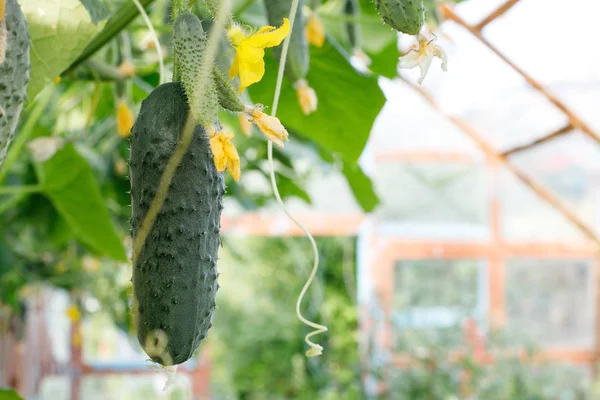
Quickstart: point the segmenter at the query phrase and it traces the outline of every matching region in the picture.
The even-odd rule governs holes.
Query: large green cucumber
[[[4,47],[4,57],[0,57],[5,59],[0,64],[0,168],[2,165],[9,145],[14,136],[15,131],[26,96],[26,88],[29,80],[30,62],[30,44],[26,21],[16,0],[6,0],[5,7],[5,20],[0,22],[1,36],[0,40],[4,45],[0,44],[0,48]]]
[[[189,359],[205,338],[212,324],[217,288],[217,258],[220,241],[220,217],[223,206],[224,183],[223,174],[216,171],[207,135],[202,127],[197,126],[190,146],[174,176],[164,203],[133,267],[134,300],[132,309],[139,342],[153,360],[163,365],[177,365]],[[189,111],[181,82],[160,85],[143,101],[138,118],[133,127],[131,138],[131,161],[132,233],[135,238],[143,218],[156,194],[158,183],[183,130]],[[155,347],[161,347],[162,351],[156,352]]]
[[[309,53],[308,44],[305,33],[305,23],[302,11],[304,1],[300,0],[292,29],[285,70],[286,76],[293,82],[306,77],[309,67]],[[289,18],[292,0],[264,0],[269,24],[276,27],[280,26],[285,18]],[[273,49],[274,54],[277,59],[280,59],[282,46],[278,46]]]
[[[378,10],[384,22],[399,31],[411,35],[415,35],[419,33],[425,21],[425,9],[423,0],[374,0]]]

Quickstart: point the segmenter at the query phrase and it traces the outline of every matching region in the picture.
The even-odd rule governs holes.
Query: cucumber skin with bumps
[[[4,61],[0,65],[0,167],[1,167],[9,145],[13,138],[22,108],[26,98],[26,88],[29,80],[30,62],[30,41],[26,22],[23,14],[16,0],[6,0],[5,9],[5,23],[7,44]]]
[[[308,44],[305,32],[305,20],[302,12],[304,0],[300,0],[292,29],[285,70],[286,76],[293,82],[306,77],[309,67],[309,53]],[[292,0],[264,0],[264,4],[267,11],[267,16],[269,24],[276,27],[281,26],[283,19],[289,17]],[[274,57],[279,60],[282,49],[282,45],[273,48]]]
[[[222,173],[217,172],[206,132],[197,125],[190,146],[174,176],[165,201],[133,266],[134,319],[136,323],[138,340],[143,347],[157,330],[164,332],[168,340],[165,357],[148,354],[154,361],[164,365],[177,365],[189,359],[205,338],[212,324],[217,287],[217,258],[220,241],[220,217],[223,207],[224,181]],[[174,149],[185,124],[189,110],[181,82],[160,85],[143,101],[139,116],[132,129],[131,142],[131,157],[132,233],[134,238],[153,199],[166,164]]]
[[[173,25],[173,40],[176,60],[181,73],[181,77],[192,113],[196,121],[205,127],[213,125],[218,115],[218,97],[216,89],[209,73],[202,85],[202,92],[198,94],[198,88],[201,79],[203,54],[206,46],[206,35],[203,29],[201,22],[196,15],[188,12],[180,15]]]
[[[415,35],[419,33],[425,21],[425,9],[423,0],[374,0],[378,10],[384,22],[399,31],[411,35]]]

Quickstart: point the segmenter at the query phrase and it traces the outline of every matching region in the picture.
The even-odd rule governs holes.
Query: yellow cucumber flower
[[[320,19],[314,11],[310,16],[307,22],[305,30],[306,31],[307,41],[314,46],[319,48],[323,46],[325,39],[325,30],[323,25]]]
[[[283,25],[279,28],[275,28],[271,26],[266,26],[261,28],[254,34],[248,36],[241,27],[236,25],[231,27],[227,33],[235,49],[236,53],[233,63],[229,71],[229,77],[232,79],[239,75],[240,79],[240,94],[247,87],[261,80],[265,73],[264,52],[265,48],[278,46],[290,32],[291,28],[288,18],[284,18]]]
[[[227,168],[229,172],[235,181],[239,181],[240,177],[240,159],[237,151],[231,140],[234,136],[233,134],[222,131],[218,131],[210,136],[210,147],[213,154],[215,165],[218,171],[222,172]]]
[[[246,106],[245,111],[246,114],[251,117],[252,121],[256,124],[263,134],[270,140],[279,146],[283,148],[283,141],[287,141],[289,136],[287,131],[278,118],[270,116],[261,111],[261,107],[254,107]]]
[[[127,105],[123,99],[119,99],[117,106],[117,133],[122,137],[129,137],[131,133],[131,129],[134,123],[134,117],[132,112]]]
[[[434,56],[440,58],[442,62],[442,70],[447,72],[447,57],[445,52],[440,46],[433,43],[435,39],[427,39],[427,37],[419,33],[417,37],[418,41],[418,49],[412,49],[405,55],[399,58],[399,68],[410,69],[419,66],[421,73],[418,83],[421,85],[427,74]]]
[[[308,86],[306,80],[300,79],[293,84],[296,90],[298,100],[300,107],[305,115],[308,115],[317,110],[318,99],[315,90]]]

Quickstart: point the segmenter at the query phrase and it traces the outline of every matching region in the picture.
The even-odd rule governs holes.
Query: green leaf
[[[104,29],[90,41],[78,57],[65,69],[63,68],[62,74],[65,74],[69,72],[89,58],[124,29],[133,19],[139,15],[139,11],[136,5],[131,1],[125,1],[119,9],[115,11],[108,21],[106,23]],[[156,0],[140,0],[140,3],[145,9]]]
[[[307,116],[301,112],[292,82],[284,80],[277,116],[286,127],[316,142],[330,151],[339,152],[347,161],[355,162],[362,152],[368,138],[375,119],[385,103],[385,98],[378,84],[376,77],[361,75],[350,64],[330,43],[326,42],[322,48],[311,48],[310,69],[307,78],[309,85],[315,90],[319,100],[317,111]],[[266,56],[266,72],[262,81],[250,87],[250,93],[253,100],[270,107],[273,101],[277,70],[277,64],[272,57]]]
[[[277,186],[282,199],[284,199],[295,196],[303,200],[308,204],[312,204],[311,200],[308,194],[304,189],[299,186],[291,179],[287,177],[277,173]]]
[[[396,41],[391,41],[385,48],[381,49],[378,53],[368,52],[367,53],[371,60],[371,63],[369,67],[370,70],[379,75],[389,78],[394,78],[398,75],[397,71],[398,59],[400,56]]]
[[[28,28],[31,39],[31,79],[28,85],[27,92],[29,101],[33,101],[37,95],[47,83],[52,82],[81,52],[93,36],[102,29],[103,23],[96,24],[86,6],[79,0],[29,0],[21,2],[22,9],[28,24]],[[94,8],[94,18],[101,14],[99,9]],[[86,0],[90,4],[98,3],[96,1]]]
[[[92,22],[97,25],[100,22],[108,18],[111,15],[106,7],[101,1],[97,0],[79,0],[87,10],[89,12]]]
[[[0,388],[0,400],[23,400],[23,399],[15,390],[7,388]]]
[[[37,166],[38,177],[44,188],[44,192],[64,219],[77,238],[94,250],[117,260],[127,261],[126,254],[120,238],[111,222],[111,217],[105,205],[98,185],[95,180],[90,166],[76,150],[72,144],[68,144],[54,155],[51,159]]]
[[[355,198],[365,212],[371,212],[379,203],[379,199],[374,189],[371,179],[365,174],[357,163],[352,164],[344,161],[342,172],[346,178]]]

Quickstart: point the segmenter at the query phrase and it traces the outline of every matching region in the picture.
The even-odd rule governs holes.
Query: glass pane
[[[464,19],[468,22],[473,24],[477,24],[484,18],[501,5],[507,1],[505,0],[471,0],[460,3],[456,8],[457,13]]]
[[[600,134],[600,118],[598,118],[598,109],[597,105],[600,104],[600,84],[589,81],[584,83],[580,82],[565,84],[550,85],[550,89],[559,96],[562,101],[580,118],[592,128],[598,134]]]
[[[480,103],[490,104],[496,93],[511,88],[525,87],[526,83],[523,78],[488,48],[461,26],[449,23],[442,26],[442,33],[438,33],[436,43],[442,46],[448,55],[448,72],[442,72],[438,60],[434,61],[423,84],[424,88],[433,94],[443,111],[453,115],[460,115],[464,111]],[[417,68],[410,70],[401,70],[402,74],[415,83],[420,75]]]
[[[511,331],[519,332],[525,340],[530,340],[539,346],[584,347],[594,346],[595,312],[594,274],[592,260],[551,260],[529,259],[514,259],[507,262],[506,285],[507,314]]]
[[[369,147],[376,155],[382,153],[420,151],[463,153],[476,156],[481,156],[480,150],[456,127],[437,111],[417,92],[403,83],[389,81],[382,85],[386,93],[387,102],[376,121],[369,142]]]
[[[527,86],[508,88],[492,93],[473,104],[471,108],[462,113],[462,117],[473,125],[479,132],[496,150],[503,151],[524,144],[562,128],[568,123],[567,117],[554,106],[536,90]]]
[[[394,348],[399,351],[409,351],[416,346],[439,346],[458,347],[464,342],[463,331],[463,323],[466,318],[475,317],[481,320],[486,308],[486,304],[483,281],[484,262],[476,260],[401,260],[396,263],[394,278],[394,291],[392,323],[394,328]]]
[[[478,303],[478,276],[480,261],[472,260],[403,260],[397,262],[395,272],[394,310],[400,312],[416,308],[429,308],[438,307],[470,310],[476,308]]]
[[[568,2],[541,0],[525,0],[520,2],[501,18],[486,28],[485,35],[490,41],[519,66],[544,83],[561,82],[580,82],[599,81],[600,71],[597,66],[600,62],[600,53],[591,49],[588,38],[593,38],[597,31],[597,16],[600,12],[600,3],[592,0],[569,0]],[[540,17],[540,10],[543,10],[543,17]],[[479,3],[487,1],[478,0]],[[571,57],[571,62],[567,61]]]
[[[583,242],[585,238],[583,234],[564,217],[552,207],[542,200],[528,187],[519,180],[508,170],[502,168],[500,176],[500,188],[499,192],[501,205],[501,224],[503,237],[511,242],[526,241],[550,241]]]
[[[393,162],[385,162],[378,165],[375,177],[376,186],[382,201],[377,213],[378,217],[388,225],[396,224],[400,235],[415,236],[463,238],[488,235],[488,195],[485,169],[479,165],[472,165],[445,163],[414,164]],[[432,228],[424,231],[423,227]],[[402,226],[409,229],[401,230]]]
[[[597,178],[600,172],[600,147],[590,138],[579,132],[575,132],[538,146],[530,150],[519,153],[511,158],[518,166],[560,198],[572,210],[576,213],[583,222],[600,232],[600,210],[598,206],[598,198],[600,194],[600,182]]]

